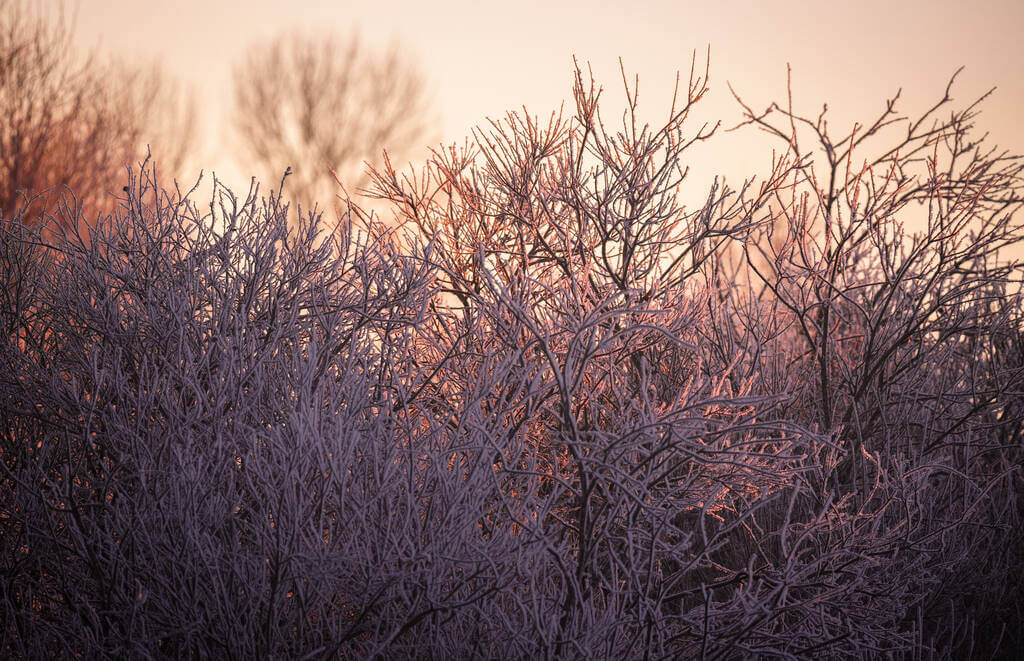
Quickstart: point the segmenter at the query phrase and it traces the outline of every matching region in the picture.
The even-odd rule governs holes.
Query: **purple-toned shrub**
[[[679,658],[936,657],[1007,653],[1022,643],[1021,397],[1024,365],[1017,264],[1001,261],[998,250],[1020,242],[1021,160],[984,147],[969,132],[975,105],[939,120],[950,94],[919,121],[900,120],[891,101],[880,120],[833,140],[822,121],[776,106],[746,119],[777,134],[786,148],[766,177],[733,190],[717,182],[697,206],[685,206],[680,191],[690,147],[716,131],[688,129],[687,117],[706,90],[707,71],[679,92],[667,124],[656,130],[638,121],[634,87],[621,126],[605,128],[596,86],[577,73],[574,113],[540,120],[516,113],[479,131],[465,148],[438,151],[418,174],[399,175],[389,165],[373,174],[376,195],[394,211],[387,224],[351,204],[331,227],[317,213],[295,214],[278,195],[237,197],[219,186],[205,211],[186,193],[161,189],[151,168],[136,174],[116,214],[100,219],[86,237],[15,214],[0,219],[2,266],[0,596],[2,649],[17,656],[300,658]],[[78,214],[71,197],[59,213]]]

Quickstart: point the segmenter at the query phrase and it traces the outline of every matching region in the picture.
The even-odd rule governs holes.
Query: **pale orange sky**
[[[157,61],[197,90],[204,134],[196,168],[212,169],[228,181],[246,181],[248,174],[230,158],[231,143],[225,117],[231,104],[230,71],[247,46],[291,27],[346,32],[357,27],[368,41],[385,44],[394,38],[419,62],[433,87],[441,121],[437,136],[446,142],[461,141],[473,125],[525,104],[530,111],[546,115],[571,93],[572,55],[592,64],[597,77],[609,91],[620,94],[618,57],[641,78],[641,105],[654,117],[664,117],[676,70],[688,71],[691,53],[711,47],[711,89],[702,117],[720,117],[731,126],[740,116],[728,90],[727,80],[757,109],[785,94],[786,62],[793,64],[795,105],[810,114],[828,100],[834,125],[846,127],[852,120],[874,118],[885,98],[903,86],[903,111],[920,110],[939,97],[950,74],[962,64],[966,67],[953,94],[964,103],[993,86],[1000,88],[986,104],[980,124],[998,144],[1017,152],[1024,151],[1024,0],[926,1],[752,1],[559,2],[555,0],[392,2],[241,0],[82,0],[77,13],[78,42],[132,58]],[[720,170],[733,178],[762,171],[770,153],[753,131],[730,135],[695,157],[694,168],[707,177]]]

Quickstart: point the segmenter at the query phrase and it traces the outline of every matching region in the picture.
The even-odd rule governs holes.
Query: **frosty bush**
[[[373,174],[377,196],[391,204],[395,218],[386,225],[352,204],[334,227],[313,213],[295,216],[276,194],[238,197],[221,188],[203,211],[185,191],[163,189],[145,167],[88,240],[17,217],[3,219],[2,467],[3,649],[18,655],[282,657],[609,658],[947,656],[1008,651],[1021,644],[1021,389],[1024,366],[1016,264],[1000,261],[998,250],[1020,241],[1021,160],[985,147],[970,131],[975,105],[942,119],[950,94],[920,120],[902,121],[891,101],[881,119],[834,140],[822,121],[776,105],[747,119],[777,133],[785,148],[769,175],[733,190],[719,183],[693,208],[678,193],[690,147],[716,131],[690,129],[686,119],[706,90],[706,73],[692,76],[661,129],[639,123],[633,87],[621,125],[606,129],[596,84],[577,71],[574,113],[543,120],[516,113],[479,131],[465,148],[440,150],[420,172],[401,175],[388,166]],[[921,232],[901,223],[921,214]]]

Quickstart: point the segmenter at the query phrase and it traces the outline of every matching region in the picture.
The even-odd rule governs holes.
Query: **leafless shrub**
[[[239,199],[219,187],[207,213],[144,170],[88,243],[66,229],[54,237],[13,217],[3,222],[2,452],[3,649],[27,657],[44,650],[97,656],[693,658],[944,657],[1011,651],[1020,639],[1022,334],[1014,267],[992,250],[1019,241],[1020,160],[968,145],[970,110],[930,125],[914,121],[904,142],[863,157],[892,117],[839,143],[788,108],[746,118],[778,131],[789,151],[765,178],[733,190],[716,183],[700,205],[685,208],[678,191],[690,145],[713,137],[715,127],[688,128],[687,115],[707,90],[707,72],[692,70],[664,127],[653,129],[636,121],[637,86],[629,83],[622,125],[606,128],[595,83],[578,71],[574,113],[543,120],[515,113],[479,131],[467,148],[438,151],[421,172],[401,175],[387,164],[373,173],[375,194],[392,205],[399,222],[387,227],[353,204],[333,228],[314,216],[293,219],[278,193]],[[897,224],[916,204],[931,212],[917,235]],[[801,123],[824,145],[824,156],[802,151]]]
[[[967,649],[982,642],[971,640],[973,626],[996,627],[981,637],[989,646],[1006,633],[997,628],[1018,621],[1019,597],[1012,597],[1006,611],[993,603],[983,606],[979,595],[1011,585],[1019,591],[1019,555],[1008,561],[987,548],[1019,545],[1021,420],[1018,409],[1022,383],[1019,262],[1006,260],[1006,250],[1020,244],[1023,160],[989,145],[971,131],[982,98],[961,110],[950,110],[955,74],[940,100],[920,117],[908,118],[897,113],[898,94],[888,101],[879,117],[835,139],[829,132],[826,113],[805,118],[789,106],[772,105],[762,114],[743,104],[747,121],[781,138],[796,163],[789,184],[777,192],[774,218],[756,228],[744,245],[750,280],[757,284],[759,302],[769,301],[771,324],[781,330],[770,354],[781,355],[795,398],[789,416],[831,434],[847,451],[829,477],[831,492],[850,501],[878,529],[902,527],[899,538],[873,545],[875,553],[941,562],[944,569],[923,572],[916,562],[887,562],[896,585],[927,579],[934,585],[928,607],[903,599],[909,616],[923,619],[926,637],[957,633],[935,643]],[[946,600],[961,607],[955,621],[939,618],[929,607]],[[740,341],[762,353],[764,344],[749,336]],[[895,505],[911,515],[905,519],[888,510]],[[1021,643],[1019,626],[1010,646]]]

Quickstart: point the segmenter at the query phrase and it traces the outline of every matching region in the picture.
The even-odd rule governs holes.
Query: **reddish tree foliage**
[[[0,126],[0,209],[9,216],[24,205],[23,218],[54,211],[69,190],[75,195],[65,202],[78,209],[61,216],[66,223],[113,210],[116,204],[112,193],[127,183],[126,168],[145,156],[150,143],[163,170],[177,172],[191,147],[194,112],[190,102],[159,68],[136,68],[102,60],[95,55],[80,59],[73,44],[73,26],[60,14],[54,22],[34,13],[20,0],[0,1],[0,115],[5,119]]]

